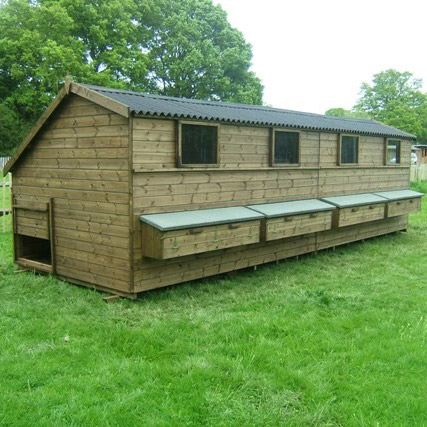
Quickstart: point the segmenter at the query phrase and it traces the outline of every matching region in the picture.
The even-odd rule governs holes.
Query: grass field
[[[125,425],[235,425],[422,426],[427,423],[427,201],[424,200],[423,212],[411,216],[409,232],[395,234],[293,260],[224,278],[215,278],[146,293],[136,302],[124,300],[105,305],[100,293],[61,282],[54,278],[27,273],[14,273],[10,234],[0,236],[0,425],[104,425],[108,426]]]

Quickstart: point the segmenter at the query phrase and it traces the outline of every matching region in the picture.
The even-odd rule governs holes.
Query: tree
[[[358,102],[354,108],[357,111],[362,111],[366,112],[374,119],[389,125],[403,130],[416,135],[419,140],[427,141],[427,95],[421,91],[422,83],[421,79],[414,78],[413,74],[409,72],[401,72],[391,69],[374,75],[373,84],[363,83],[361,87],[361,96]]]
[[[81,61],[80,52],[80,42],[69,35],[69,31],[73,24],[62,8],[57,5],[33,7],[31,3],[22,1],[11,1],[0,7],[0,107],[1,113],[0,154],[8,154],[19,141],[34,121],[59,89],[61,81],[69,68],[77,69],[78,65]]]
[[[367,113],[363,111],[357,111],[347,110],[343,108],[331,108],[325,112],[326,117],[327,116],[339,117],[348,118],[365,118],[369,119],[370,115]]]
[[[245,41],[241,33],[230,26],[224,11],[209,0],[89,0],[5,0],[0,3],[0,113],[0,154],[6,154],[18,144],[23,135],[39,116],[63,84],[66,74],[70,73],[75,81],[176,96],[260,104],[262,100],[262,86],[259,79],[249,70],[252,55],[251,48]]]
[[[244,40],[242,34],[230,26],[227,21],[225,12],[218,6],[213,6],[211,0],[158,0],[156,4],[160,11],[155,37],[150,38],[148,46],[152,74],[150,81],[151,89],[167,95],[258,104],[262,103],[262,87],[258,78],[248,70],[252,55],[251,48]]]

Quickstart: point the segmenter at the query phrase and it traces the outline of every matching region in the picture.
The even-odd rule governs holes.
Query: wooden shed
[[[416,154],[417,158],[417,163],[418,165],[422,165],[427,164],[427,144],[417,144],[412,147],[412,151]]]
[[[157,96],[68,82],[6,165],[4,172],[13,171],[14,261],[24,268],[50,273],[71,282],[132,297],[143,291],[270,262],[362,239],[406,229],[408,213],[420,209],[421,194],[408,191],[412,135],[371,120],[338,118],[257,106]]]

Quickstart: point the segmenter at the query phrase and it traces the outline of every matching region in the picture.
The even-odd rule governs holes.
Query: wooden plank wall
[[[175,169],[176,162],[175,122],[171,120],[160,120],[135,118],[133,135],[134,141],[133,169],[142,171],[155,170]],[[221,125],[219,138],[221,169],[250,168],[269,167],[269,141],[270,129],[227,125]],[[317,168],[319,161],[319,134],[314,132],[301,132],[301,168],[313,167]]]
[[[407,189],[409,185],[411,143],[402,139],[401,158],[401,166],[384,166],[385,156],[384,150],[385,144],[384,137],[363,136],[359,137],[360,150],[359,155],[359,164],[355,166],[338,166],[338,134],[320,133],[320,139],[321,147],[320,154],[318,191],[319,197],[347,194],[355,194],[363,192],[369,192],[399,189]]]
[[[57,272],[59,276],[126,292],[130,292],[129,215],[129,172],[128,149],[129,138],[128,119],[103,108],[75,95],[71,95],[62,104],[36,139],[18,162],[14,170],[14,184],[13,193],[18,202],[24,205],[32,201],[47,202],[53,196]]]
[[[221,125],[219,138],[220,148],[220,167],[194,170],[182,168],[175,169],[176,159],[175,122],[171,120],[162,120],[135,118],[133,132],[134,138],[133,143],[134,245],[135,292],[190,280],[293,256],[308,252],[406,228],[406,216],[383,221],[370,223],[263,244],[235,248],[163,261],[157,261],[142,257],[141,246],[141,228],[138,217],[141,214],[253,204],[322,197],[332,195],[409,188],[410,141],[402,141],[402,166],[384,166],[384,138],[360,136],[360,162],[356,167],[337,166],[338,144],[339,134],[320,132],[301,132],[301,165],[296,168],[270,168],[269,163],[269,129],[229,125]]]

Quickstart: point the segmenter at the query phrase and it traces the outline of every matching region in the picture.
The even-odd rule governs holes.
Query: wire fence
[[[9,159],[8,157],[0,157],[0,232],[3,233],[7,232],[11,230],[12,218],[11,196],[12,178],[10,173],[5,176],[4,177],[2,172],[4,167]]]

